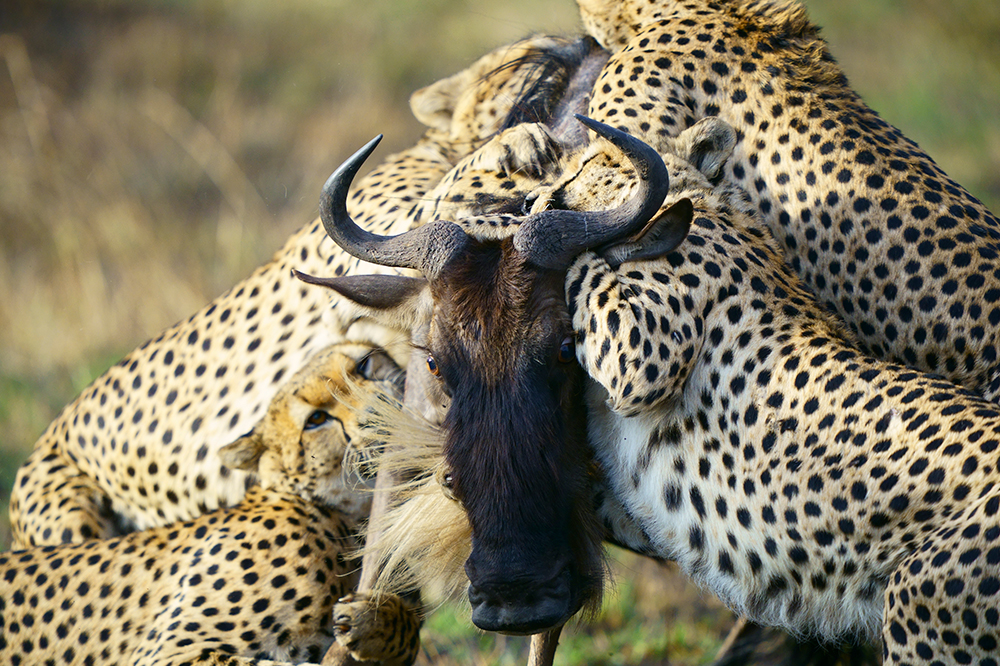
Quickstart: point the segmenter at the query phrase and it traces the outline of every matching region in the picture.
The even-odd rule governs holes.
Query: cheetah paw
[[[562,154],[562,148],[546,126],[538,123],[525,123],[505,130],[487,143],[477,152],[475,168],[490,171],[498,171],[509,177],[518,173],[522,173],[539,180],[551,165],[558,162]]]
[[[337,643],[350,652],[351,658],[361,662],[377,662],[386,666],[409,666],[415,661],[419,647],[419,631],[423,621],[420,612],[396,595],[355,592],[340,599],[333,609],[334,635]]]

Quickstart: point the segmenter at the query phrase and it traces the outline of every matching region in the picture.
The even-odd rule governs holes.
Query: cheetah
[[[671,191],[670,197],[689,197],[695,205],[688,237],[662,259],[624,263],[616,269],[600,256],[585,254],[569,272],[567,293],[579,342],[578,356],[595,381],[588,395],[589,437],[608,484],[606,523],[635,549],[676,560],[683,570],[737,611],[758,622],[833,640],[854,636],[881,638],[886,663],[996,663],[1000,581],[1000,500],[995,452],[1000,442],[1000,413],[995,404],[947,380],[865,355],[784,263],[782,250],[768,230],[711,191],[707,179],[693,191]],[[623,331],[636,339],[636,345],[615,346]]]
[[[783,250],[789,264],[816,297],[844,321],[867,353],[945,376],[995,401],[1000,395],[1000,273],[995,272],[1000,250],[1000,225],[994,215],[939,168],[927,154],[869,108],[853,90],[800,3],[793,0],[578,0],[585,29],[613,54],[596,84],[588,115],[629,132],[659,149],[661,142],[705,117],[719,117],[736,129],[736,149],[717,178],[745,189]],[[593,209],[595,192],[570,173],[551,196],[560,207]],[[603,166],[597,168],[592,180],[610,177]]]
[[[318,662],[335,640],[352,650],[363,645],[365,652],[354,657],[402,666],[413,664],[421,621],[418,612],[394,596],[348,595],[356,579],[354,530],[366,514],[371,495],[363,484],[343,472],[344,456],[363,440],[350,386],[392,395],[401,392],[401,371],[386,354],[366,345],[340,343],[320,352],[276,394],[263,419],[250,433],[218,451],[224,465],[246,471],[259,481],[235,507],[213,511],[187,522],[132,533],[116,539],[39,547],[0,555],[0,659],[10,664],[256,664],[265,659],[283,663]],[[365,642],[369,634],[392,638],[373,647]]]
[[[339,250],[327,237],[318,221],[297,232],[270,262],[201,310],[138,348],[96,380],[48,426],[17,476],[9,501],[15,548],[106,537],[183,520],[238,502],[245,492],[248,474],[223,466],[216,451],[258,422],[276,391],[317,350],[346,339],[376,341],[398,357],[408,353],[395,330],[351,322],[329,292],[308,287],[292,277],[292,270],[340,275],[359,272],[359,262]],[[524,112],[544,119],[569,86],[578,62],[601,54],[593,40],[571,41],[540,35],[493,51],[463,72],[414,93],[411,103],[413,113],[430,128],[415,146],[391,157],[359,182],[350,199],[351,210],[367,227],[385,232],[403,231],[450,211],[501,212],[524,205],[525,187],[535,187],[535,177],[523,181],[514,174],[539,172],[560,154],[548,130],[520,125]],[[465,192],[468,196],[444,198],[451,189]],[[366,264],[362,272],[393,271]],[[445,190],[434,190],[447,175]],[[581,86],[589,91],[592,79]]]

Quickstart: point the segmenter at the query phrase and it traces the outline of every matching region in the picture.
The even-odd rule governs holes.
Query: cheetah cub
[[[194,520],[134,533],[120,538],[16,551],[0,555],[0,662],[18,664],[237,664],[318,662],[336,639],[357,658],[397,666],[413,664],[419,644],[420,615],[396,597],[355,594],[338,603],[355,586],[357,568],[350,555],[359,547],[353,535],[367,514],[370,495],[362,482],[345,474],[342,460],[363,434],[354,405],[366,391],[400,395],[402,372],[384,353],[362,344],[339,344],[322,351],[277,394],[261,422],[248,434],[219,450],[225,466],[250,471],[259,481],[236,506],[206,514]],[[377,647],[366,637],[380,637]]]

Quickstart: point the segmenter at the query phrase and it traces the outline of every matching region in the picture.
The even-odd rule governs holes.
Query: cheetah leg
[[[982,498],[932,534],[904,560],[891,576],[885,595],[883,622],[883,656],[885,664],[996,664],[1000,638],[1000,492]]]
[[[192,609],[182,593],[165,607],[147,630],[147,636],[133,651],[113,663],[126,663],[132,666],[163,666],[169,664],[175,666],[289,666],[293,664],[319,666],[319,660],[329,644],[329,634],[312,631],[315,627],[297,627],[298,631],[293,631],[291,626],[286,628],[293,638],[285,643],[284,650],[293,661],[265,659],[249,656],[258,650],[238,636],[245,630],[264,634],[265,630],[254,624],[231,630],[205,627],[192,630],[186,627],[179,627],[176,618],[183,614],[175,611]],[[185,617],[189,621],[204,617],[199,614]]]
[[[1000,402],[1000,368],[996,368],[990,375],[989,382],[983,391],[983,397],[994,402]]]
[[[322,661],[322,666],[358,666],[364,663],[376,662],[385,666],[409,666],[415,662],[419,649],[419,633],[423,620],[418,606],[410,605],[394,594],[372,592],[380,570],[379,562],[373,551],[367,551],[364,557],[360,579],[355,592],[340,599],[333,609],[335,643],[330,647]],[[387,489],[399,483],[387,469],[379,470],[369,522],[368,539],[378,539],[379,519],[388,509],[389,493]]]
[[[11,496],[10,513],[13,535],[13,548],[21,549],[33,546],[75,542],[91,539],[103,539],[121,535],[122,529],[110,508],[110,498],[88,477],[82,474],[76,466],[53,447],[35,449],[26,461],[18,470]]]
[[[203,650],[195,656],[185,658],[184,656],[171,660],[171,663],[195,666],[294,666],[318,666],[317,664],[308,662],[295,662],[279,661],[234,655],[217,651]]]

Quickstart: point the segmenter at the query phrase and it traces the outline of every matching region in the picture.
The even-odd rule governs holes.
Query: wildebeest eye
[[[310,414],[305,423],[304,430],[309,430],[317,428],[332,419],[331,415],[327,412],[322,410],[315,410]]]
[[[534,203],[538,198],[539,194],[536,192],[532,192],[527,194],[522,204],[521,213],[526,216],[530,214],[532,207]]]
[[[438,376],[440,371],[437,363],[433,356],[428,355],[427,360],[427,367],[430,373],[434,376]]]
[[[573,338],[568,336],[562,341],[558,354],[558,361],[562,363],[571,363],[575,358],[575,344]]]
[[[454,491],[454,477],[451,471],[444,469],[439,469],[436,473],[437,480],[442,489],[443,494],[450,500],[457,501],[457,498]]]

